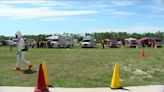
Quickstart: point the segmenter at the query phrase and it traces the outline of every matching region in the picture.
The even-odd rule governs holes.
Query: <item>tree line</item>
[[[126,38],[132,37],[133,38],[137,38],[138,39],[144,37],[158,37],[164,40],[164,32],[161,32],[159,31],[155,33],[149,33],[151,32],[141,34],[139,33],[134,33],[120,32],[104,32],[96,33],[98,32],[93,33],[89,34],[91,33],[86,33],[86,35],[90,35],[95,37],[97,41],[99,41],[103,39],[114,39],[122,41]]]
[[[159,37],[164,40],[164,32],[159,31],[155,33],[149,33],[151,32],[141,34],[139,33],[135,33],[119,32],[99,32],[89,33],[85,33],[85,37],[87,35],[93,36],[96,40],[98,42],[99,42],[103,39],[111,39],[122,40],[122,41],[126,38],[132,37],[135,38],[140,39],[138,38],[147,37]],[[24,35],[25,38],[37,41],[41,41],[45,40],[45,38],[52,35],[53,34],[46,35],[48,34],[40,34],[38,35]],[[84,35],[80,34],[68,33],[64,33],[61,35],[69,35],[73,37],[74,39],[78,39],[78,41],[81,41]],[[15,37],[12,37],[0,36],[0,40],[5,40],[10,39]]]

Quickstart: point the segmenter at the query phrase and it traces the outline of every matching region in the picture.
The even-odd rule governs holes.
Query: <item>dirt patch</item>
[[[125,65],[124,68],[125,71],[130,71],[128,72],[132,71],[130,67],[133,65],[129,64],[127,65]]]
[[[132,69],[132,65],[130,64],[128,64],[124,66],[124,70],[130,72],[134,73],[135,75],[139,75],[140,76],[141,74],[142,78],[152,78],[152,76],[150,74],[154,73],[154,70],[153,70],[146,72],[140,69]]]
[[[152,78],[152,76],[148,73],[140,69],[137,69],[133,72],[138,75],[142,75],[143,78]]]
[[[152,74],[156,72],[164,72],[164,70],[162,69],[157,68],[153,68],[147,71],[149,74]]]
[[[147,72],[143,71],[139,69],[136,69],[134,72],[135,74],[140,75],[147,75]]]

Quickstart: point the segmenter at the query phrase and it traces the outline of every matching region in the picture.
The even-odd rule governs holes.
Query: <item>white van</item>
[[[66,44],[66,40],[64,36],[60,35],[58,35],[54,36],[48,37],[51,38],[52,42],[51,40],[50,45],[52,48],[66,48],[67,47]]]
[[[70,36],[66,36],[68,35],[64,36],[66,41],[66,47],[69,48],[73,46],[74,45],[73,38]]]
[[[95,47],[96,43],[96,39],[95,41],[94,37],[90,36],[85,36],[85,38],[84,36],[81,44],[81,47],[83,48],[87,47],[85,48],[89,47],[91,48]]]

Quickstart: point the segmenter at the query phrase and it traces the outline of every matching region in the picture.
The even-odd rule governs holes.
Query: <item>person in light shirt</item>
[[[16,64],[16,70],[20,70],[20,65],[19,64],[21,61],[25,63],[27,66],[27,70],[31,70],[32,68],[32,64],[28,61],[25,59],[25,54],[27,50],[27,47],[26,49],[24,38],[23,39],[22,35],[20,31],[17,31],[15,35],[18,40],[16,48],[16,53],[17,57]]]

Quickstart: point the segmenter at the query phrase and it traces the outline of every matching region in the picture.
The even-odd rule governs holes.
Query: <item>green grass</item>
[[[164,84],[164,48],[158,48],[157,49],[151,48],[145,48],[145,57],[140,57],[141,49],[129,48],[108,48],[102,49],[101,47],[97,48],[82,49],[78,47],[70,49],[51,49],[43,48],[39,49],[35,48],[34,49],[30,48],[29,52],[26,55],[26,59],[33,63],[34,72],[30,73],[25,71],[14,71],[11,69],[15,67],[16,57],[15,52],[15,48],[13,52],[9,52],[9,47],[0,47],[0,86],[35,86],[37,79],[37,72],[39,64],[45,61],[47,63],[47,67],[49,79],[49,84],[56,87],[108,87],[110,86],[113,69],[115,63],[118,63],[120,72],[121,84],[123,86],[153,85],[160,84]],[[21,67],[26,68],[25,64],[21,63]]]

